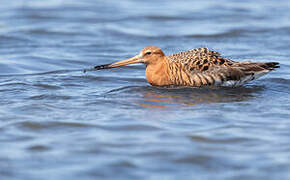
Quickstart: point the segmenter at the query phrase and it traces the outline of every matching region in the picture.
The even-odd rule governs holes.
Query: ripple
[[[211,164],[211,162],[213,158],[209,157],[211,156],[199,155],[195,155],[197,156],[188,156],[180,158],[175,159],[174,162],[178,164],[191,164],[200,165],[198,166],[202,165],[206,165]]]
[[[289,85],[290,85],[290,79],[278,78],[268,78],[269,82],[272,82],[280,84]]]
[[[40,152],[47,151],[51,149],[47,146],[41,145],[33,145],[27,148],[27,149],[31,151]]]
[[[152,126],[146,125],[127,125],[121,126],[123,125],[119,125],[117,126],[113,126],[107,127],[105,128],[109,130],[120,131],[134,131],[138,132],[147,131],[157,131],[161,130],[160,128]]]
[[[37,83],[39,84],[34,84],[33,86],[42,88],[46,89],[50,89],[54,90],[63,89],[59,86],[46,84]]]
[[[267,79],[270,85],[271,90],[275,92],[285,93],[290,94],[289,91],[290,85],[290,81],[289,79],[279,78],[271,78]]]
[[[8,83],[4,82],[6,83],[1,83],[0,86],[5,86],[3,87],[11,86],[15,87],[16,86],[22,86],[20,87],[25,86],[29,86],[29,84],[21,82],[14,82]]]
[[[112,166],[118,168],[118,167],[121,168],[137,168],[138,166],[134,164],[134,163],[130,161],[125,161],[127,160],[123,161],[125,160],[116,162],[110,164],[109,166]]]
[[[29,39],[24,37],[23,37],[8,35],[0,35],[0,40],[1,44],[0,47],[1,47],[5,46],[4,47],[10,44],[10,45],[14,45],[15,43],[19,44],[24,43],[28,44],[26,43],[30,43],[34,42]]]
[[[131,82],[146,82],[146,80],[142,78],[143,79],[139,78],[134,78],[124,77],[108,76],[95,76],[88,75],[84,76],[81,76],[80,78],[92,81],[109,82],[113,82],[117,83],[118,81]]]
[[[65,37],[63,36],[69,36],[67,37],[76,36],[90,36],[90,34],[88,32],[84,33],[80,32],[66,31],[59,31],[61,30],[56,31],[44,29],[30,29],[32,30],[28,30],[25,32],[27,35],[31,35],[35,36],[33,35],[49,36],[59,36],[63,38]]]
[[[19,122],[11,124],[8,125],[11,126],[17,127],[21,129],[29,131],[30,130],[34,131],[47,130],[52,131],[52,129],[61,129],[59,130],[66,128],[88,128],[92,126],[89,124],[74,122],[56,122],[58,121],[52,122],[54,121],[46,122],[40,122],[26,121],[22,121],[24,122]]]
[[[230,30],[232,31],[218,33],[204,34],[197,34],[183,35],[184,37],[189,38],[218,38],[231,37],[235,37],[239,36],[244,35],[244,32],[246,31],[240,30]]]
[[[28,99],[35,100],[45,100],[43,99],[52,100],[67,100],[73,98],[72,96],[68,96],[62,95],[63,96],[59,95],[55,95],[41,94],[43,95],[38,95],[29,97]]]
[[[161,129],[157,127],[149,125],[139,125],[141,124],[135,125],[112,125],[108,126],[102,125],[98,125],[90,123],[71,122],[55,121],[45,122],[25,121],[21,121],[23,122],[18,122],[6,125],[6,127],[17,127],[21,129],[36,131],[45,130],[52,131],[56,129],[60,130],[66,128],[70,129],[71,128],[81,128],[85,129],[92,128],[96,128],[102,130],[111,131],[136,132],[151,131],[160,131]]]
[[[241,143],[250,141],[252,139],[240,137],[230,138],[219,139],[215,138],[210,138],[202,136],[196,135],[191,135],[189,136],[192,141],[197,142],[205,143],[218,144],[222,143],[223,144],[239,144]]]
[[[192,18],[191,17],[183,16],[176,16],[160,15],[148,15],[143,17],[146,19],[150,20],[154,20],[163,21],[170,20],[168,21],[173,20],[190,20],[191,22]]]

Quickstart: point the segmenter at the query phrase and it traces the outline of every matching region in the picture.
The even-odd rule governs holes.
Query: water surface
[[[290,63],[289,59],[290,55],[290,2],[285,0],[273,1],[237,1],[224,0],[215,2],[209,1],[163,1],[149,0],[145,2],[129,0],[121,1],[103,1],[93,0],[75,1],[49,0],[45,1],[29,0],[4,0],[0,5],[0,143],[0,179],[151,179],[287,179],[290,175],[290,119]],[[103,71],[83,73],[81,69],[130,57],[136,54],[147,45],[155,45],[161,47],[167,55],[194,48],[205,47],[221,52],[224,56],[234,60],[277,61],[281,63],[280,69],[242,87],[236,88],[202,89],[190,88],[167,89],[150,86],[145,80],[144,65],[139,65]]]

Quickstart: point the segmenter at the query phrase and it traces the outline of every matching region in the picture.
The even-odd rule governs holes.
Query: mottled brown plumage
[[[210,86],[239,86],[247,82],[255,79],[279,67],[277,62],[260,63],[258,62],[236,62],[221,56],[219,52],[212,51],[207,48],[201,48],[189,50],[185,52],[180,52],[169,56],[165,56],[162,50],[155,46],[147,46],[137,55],[129,59],[105,65],[96,66],[95,69],[104,69],[113,68],[135,63],[142,63],[146,64],[146,76],[147,80],[151,85],[158,86],[167,86],[171,85],[180,86],[191,86],[195,87]]]

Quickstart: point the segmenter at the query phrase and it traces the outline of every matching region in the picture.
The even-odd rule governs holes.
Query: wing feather
[[[199,49],[194,49],[183,52],[178,53],[167,56],[167,59],[173,64],[179,65],[182,71],[189,75],[190,79],[186,82],[190,82],[192,86],[202,86],[206,85],[225,86],[238,86],[255,79],[278,67],[278,63],[274,62],[265,63],[247,62],[236,62],[227,58],[221,56],[219,52],[209,50],[208,48],[197,48]]]

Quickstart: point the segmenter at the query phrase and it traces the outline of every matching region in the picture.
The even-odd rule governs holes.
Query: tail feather
[[[274,70],[276,68],[280,68],[280,67],[278,62],[268,62],[264,63],[260,66],[268,70]]]
[[[255,62],[251,63],[247,62],[246,66],[243,67],[245,67],[244,71],[245,75],[242,79],[243,84],[244,83],[249,81],[254,80],[268,73],[276,68],[278,68],[280,67],[278,62],[264,62],[266,63]]]

